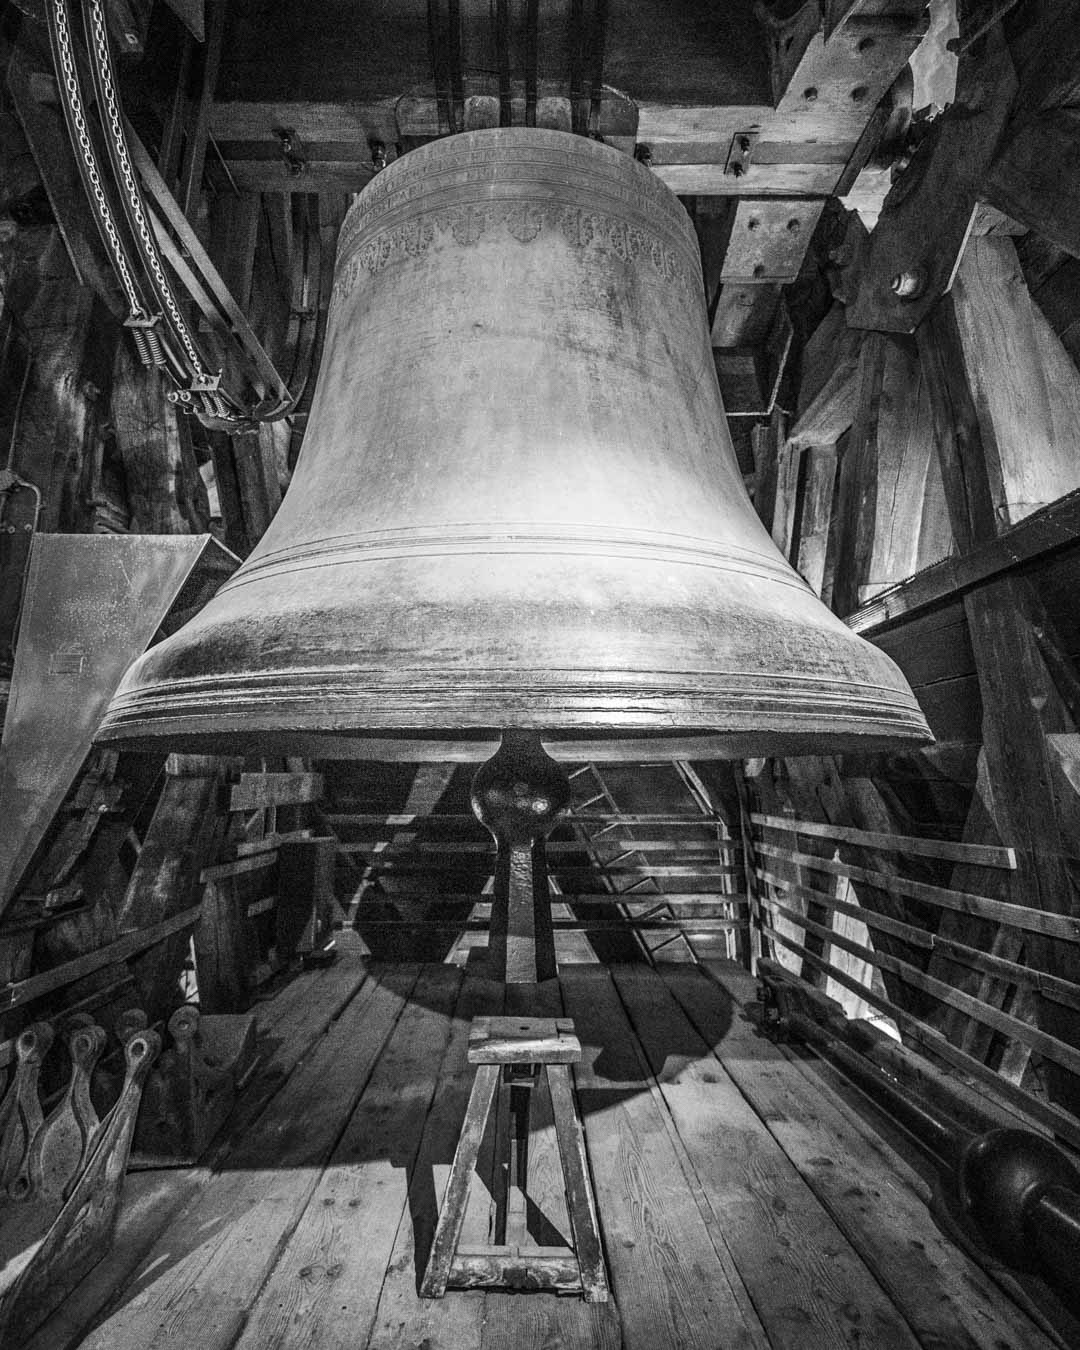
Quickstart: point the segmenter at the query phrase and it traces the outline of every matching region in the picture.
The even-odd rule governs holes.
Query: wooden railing
[[[1074,1115],[1022,1084],[1023,1073],[1009,1073],[1005,1056],[994,1066],[947,1035],[947,1009],[1021,1049],[1024,1064],[1032,1053],[1080,1079],[1080,1048],[1041,1028],[1043,1000],[1080,1011],[1080,985],[1024,961],[983,950],[912,920],[908,903],[983,919],[1044,947],[1046,943],[1080,944],[1080,920],[913,878],[900,871],[860,865],[843,858],[854,848],[914,859],[1012,871],[1017,867],[1016,851],[1009,847],[884,834],[825,823],[750,812],[748,833],[752,852],[748,875],[753,921],[759,926],[763,949],[814,986],[830,981],[895,1022],[903,1041],[966,1076],[1073,1145],[1080,1148],[1080,1124]],[[1030,1019],[963,990],[898,955],[877,948],[874,935],[896,940],[917,952],[933,953],[1014,991],[1013,1002],[1029,1013]],[[838,915],[863,922],[869,940],[864,943],[834,929]],[[863,963],[864,979],[838,966],[833,950],[849,953]],[[893,977],[892,997],[873,982],[873,971]],[[825,857],[808,851],[807,839],[834,845]],[[830,893],[823,878],[837,878],[838,893]],[[903,991],[914,991],[910,1005]]]

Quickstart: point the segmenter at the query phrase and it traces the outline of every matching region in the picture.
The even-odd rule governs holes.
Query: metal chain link
[[[114,148],[140,239],[160,297],[163,301],[196,375],[205,376],[201,359],[165,274],[155,242],[144,213],[141,196],[130,160],[114,83],[111,57],[101,0],[91,0],[90,7],[103,96]]]
[[[114,258],[115,264],[131,310],[131,317],[145,321],[148,316],[140,300],[98,171],[95,152],[86,123],[75,66],[71,37],[64,0],[53,0],[56,40],[61,62],[64,86],[67,97],[67,105],[73,121],[88,178],[92,186],[95,200]]]

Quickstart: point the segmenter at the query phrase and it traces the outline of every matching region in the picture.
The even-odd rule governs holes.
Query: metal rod
[[[1036,1270],[1053,1284],[1058,1294],[1073,1310],[1080,1310],[1080,1293],[1075,1274],[1080,1265],[1080,1169],[1050,1140],[1029,1130],[992,1127],[978,1134],[904,1088],[843,1039],[843,1032],[789,1006],[799,994],[787,978],[768,975],[765,983],[776,995],[783,1014],[781,1024],[817,1048],[884,1108],[951,1172],[963,1212],[994,1255],[1018,1268]]]

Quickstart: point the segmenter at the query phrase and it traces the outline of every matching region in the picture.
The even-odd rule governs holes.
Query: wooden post
[[[795,532],[799,503],[800,472],[803,454],[801,447],[789,441],[778,449],[778,465],[776,491],[771,528],[771,535],[778,549],[790,560],[797,544]]]
[[[257,429],[237,432],[232,438],[235,472],[245,533],[250,547],[254,547],[268,526],[280,504],[282,496],[279,480],[275,443],[269,426],[261,424]]]
[[[257,958],[244,910],[245,906],[238,896],[236,879],[226,877],[206,883],[203,891],[200,921],[192,933],[194,947],[199,1005],[203,1012],[214,1014],[237,1012],[247,1007],[252,974]]]
[[[209,527],[210,513],[206,490],[198,471],[187,428],[181,429],[175,409],[167,402],[165,380],[158,370],[140,366],[129,343],[124,339],[117,348],[113,374],[112,411],[117,447],[123,467],[131,532],[156,534],[205,532]]]
[[[218,822],[218,792],[220,780],[215,759],[208,757],[174,756],[173,767],[184,772],[168,774],[117,917],[118,933],[127,933],[156,924],[194,905],[200,872],[209,861]],[[143,1007],[152,1021],[168,1016],[180,1000],[177,984],[188,949],[187,933],[170,938],[136,958],[131,964]]]
[[[1005,528],[1080,486],[1080,459],[1075,450],[1080,438],[1080,381],[1073,363],[1043,314],[1031,301],[1011,237],[1002,234],[972,238],[961,262],[952,296],[957,335],[978,422],[983,454],[983,466],[997,529]]]
[[[1080,386],[1072,368],[1065,388],[1050,391],[1037,353],[1016,350],[1024,332],[1038,333],[1022,280],[1010,269],[1015,253],[1010,239],[995,237],[975,239],[960,268],[962,279],[920,330],[919,342],[938,427],[943,481],[955,538],[963,553],[994,538],[1000,528],[1061,491],[1067,480],[1058,449],[1063,408],[1080,407]],[[1072,884],[1063,855],[1069,851],[1062,836],[1048,736],[1073,725],[1039,647],[1033,598],[1024,579],[1006,575],[970,590],[962,597],[982,699],[983,766],[974,807],[993,838],[1017,849],[1017,869],[997,877],[997,895],[1014,903],[1066,914],[1072,902]],[[1070,945],[1026,935],[1027,964],[1076,981],[1080,966]],[[1049,999],[1038,999],[1039,1027],[1073,1045],[1080,1041],[1080,1014]],[[1080,1110],[1080,1081],[1048,1063],[1051,1097],[1072,1111]],[[985,944],[977,921],[958,916],[949,920],[949,934],[975,947]]]
[[[793,559],[796,568],[817,595],[821,598],[823,591],[838,458],[837,445],[833,444],[809,446],[805,452],[805,467],[801,519]]]
[[[287,964],[294,955],[307,956],[329,935],[334,915],[334,872],[338,843],[336,836],[284,842],[278,849],[278,903],[276,913],[276,944],[278,959]]]

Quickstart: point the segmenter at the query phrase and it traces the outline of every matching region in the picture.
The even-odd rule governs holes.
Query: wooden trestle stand
[[[608,1292],[594,1200],[568,1066],[581,1060],[581,1047],[570,1019],[522,1017],[476,1017],[470,1030],[468,1059],[477,1069],[420,1292],[423,1297],[440,1298],[448,1288],[506,1288],[582,1294],[586,1302],[606,1302]],[[570,787],[564,771],[543,749],[535,732],[506,731],[499,751],[477,771],[472,794],[474,810],[498,843],[489,958],[493,976],[516,988],[517,1001],[527,1007],[530,987],[557,975],[543,842],[569,801]],[[487,1124],[500,1084],[510,1089],[510,1177],[524,1193],[527,1185],[530,1105],[541,1071],[547,1076],[574,1248],[530,1246],[518,1241],[497,1245],[458,1247],[471,1183]]]
[[[477,1069],[420,1293],[425,1297],[440,1298],[448,1288],[498,1287],[583,1294],[586,1302],[605,1302],[608,1294],[594,1201],[587,1168],[581,1124],[576,1111],[567,1065],[581,1060],[581,1046],[568,1019],[481,1017],[474,1019],[470,1033],[468,1059]],[[512,1105],[511,1173],[521,1184],[527,1176],[530,1090],[537,1084],[541,1069],[547,1074],[574,1244],[573,1249],[515,1244],[458,1247],[471,1178],[500,1081],[510,1086]],[[512,1098],[524,1092],[524,1109]]]

